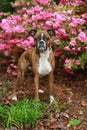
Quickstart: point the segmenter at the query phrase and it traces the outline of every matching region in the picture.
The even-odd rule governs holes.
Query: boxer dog
[[[34,78],[35,92],[35,98],[38,99],[39,99],[39,93],[38,95],[39,87],[39,79],[40,75],[43,76],[49,75],[47,76],[49,76],[49,80],[50,94],[50,101],[52,101],[54,99],[52,95],[53,81],[54,77],[53,74],[55,66],[55,61],[53,52],[49,41],[51,37],[55,35],[55,34],[54,30],[50,29],[46,31],[42,31],[30,30],[29,35],[29,36],[33,36],[35,41],[35,47],[32,47],[31,49],[24,51],[24,52],[21,56],[18,61],[18,69],[17,84],[15,85],[14,92],[15,90],[13,100],[17,100],[16,93],[16,86],[17,88],[20,81],[21,81],[24,76],[25,71],[28,66],[31,66],[34,74]]]

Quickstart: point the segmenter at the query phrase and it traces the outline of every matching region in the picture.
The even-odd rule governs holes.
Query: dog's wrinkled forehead
[[[38,40],[42,40],[41,39],[45,40],[50,38],[50,35],[45,31],[40,31],[35,34],[35,38],[38,38]]]

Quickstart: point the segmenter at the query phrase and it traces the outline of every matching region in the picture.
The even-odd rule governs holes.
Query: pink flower
[[[16,72],[12,72],[12,74],[15,78],[16,77],[18,73]]]
[[[85,46],[84,49],[87,50],[87,46]]]
[[[2,60],[1,62],[0,60],[1,64],[6,64],[7,61],[6,60]]]
[[[14,28],[14,32],[22,33],[26,30],[21,26],[20,25],[15,27]]]
[[[30,45],[33,46],[34,44],[34,38],[30,36],[26,39],[28,39]]]
[[[42,16],[39,14],[35,15],[32,15],[32,21],[34,22],[42,19]]]
[[[50,5],[49,0],[43,0],[45,1],[41,0],[36,0],[37,3],[42,4],[48,6]]]
[[[60,42],[58,39],[53,41],[55,42],[54,43],[58,45]]]
[[[17,66],[11,63],[10,65],[13,69],[17,69]]]
[[[73,60],[71,59],[66,58],[65,61],[64,67],[65,66],[64,68],[68,73],[73,74],[75,73],[72,71],[72,66]]]
[[[69,26],[74,27],[76,27],[78,24],[75,22],[71,22],[69,25]]]
[[[27,3],[23,2],[18,2],[16,1],[13,5],[12,3],[12,7],[25,7],[23,6]]]
[[[83,14],[82,13],[82,18],[86,19],[87,21],[87,13]]]
[[[55,51],[57,52],[54,52],[54,56],[56,57],[62,54],[62,50],[63,49],[59,48]]]
[[[74,47],[72,48],[72,52],[75,56],[77,53],[76,52],[76,48]]]
[[[46,21],[45,25],[46,23],[46,26],[51,27],[52,26],[52,22],[50,21]]]
[[[41,15],[43,20],[47,20],[51,18],[52,17],[52,13],[49,12],[49,11],[45,11],[47,12],[41,13]]]
[[[80,61],[78,60],[76,60],[75,63],[76,65],[80,65]]]
[[[34,21],[32,24],[33,28],[37,28],[37,25]]]
[[[37,4],[34,8],[34,11],[37,12],[41,12],[42,11],[42,7],[41,7],[38,5]]]
[[[62,0],[60,1],[63,5],[64,4],[68,2],[70,1],[68,0]]]
[[[66,34],[66,30],[64,29],[60,29],[58,30],[60,34],[61,35],[65,36]]]
[[[19,10],[16,12],[20,15],[26,11],[23,10]]]
[[[5,50],[7,51],[4,51],[4,56],[9,56],[9,51]]]
[[[17,39],[18,38],[9,40],[10,45],[15,45],[16,44],[17,45],[23,41],[23,38]]]
[[[3,12],[0,12],[0,16],[6,16],[7,14]]]
[[[76,41],[75,40],[71,40],[70,45],[75,46],[76,46]]]
[[[80,18],[78,18],[74,16],[72,18],[72,22],[68,25],[72,27],[76,27],[78,25],[83,25],[85,22],[85,20]]]
[[[78,5],[79,6],[84,4],[84,2],[80,0],[76,0],[76,5]]]
[[[5,50],[5,48],[6,44],[4,44],[0,43],[0,49],[1,51]]]
[[[51,25],[53,26],[53,29],[57,30],[59,28],[58,25],[59,24],[54,23],[56,24]]]
[[[9,75],[11,72],[11,71],[8,67],[7,72]]]
[[[22,43],[23,48],[31,46],[30,45],[28,40],[24,40]]]
[[[72,21],[69,25],[69,26],[74,27],[76,27],[78,24],[77,18],[73,17],[72,16]]]
[[[75,6],[75,2],[68,2],[68,6],[71,7]]]
[[[83,25],[85,22],[86,21],[80,18],[77,19],[79,25]]]
[[[65,60],[65,64],[71,64],[72,63],[72,59],[70,58],[71,59],[66,58]]]
[[[26,50],[28,48],[29,48],[34,45],[34,41],[33,37],[29,36],[26,40],[22,41],[22,48]]]
[[[85,33],[85,31],[84,33],[83,31],[79,33],[78,38],[81,42],[87,42],[87,37]]]
[[[11,63],[10,66],[13,67],[15,65]]]
[[[78,52],[81,51],[81,47],[78,47],[77,50]]]
[[[77,33],[76,29],[73,29],[72,32],[72,34],[76,35]]]
[[[72,10],[68,10],[67,13],[71,15],[72,14]]]
[[[72,75],[74,75],[74,71],[73,73],[71,66],[66,66],[64,67],[65,71]]]
[[[54,56],[57,57],[62,53],[60,52],[54,52]]]
[[[66,20],[66,16],[63,14],[57,14],[57,20],[64,21]]]
[[[34,13],[34,9],[30,10],[28,10],[26,11],[28,15],[33,15]]]
[[[70,51],[71,50],[69,46],[65,46],[67,47],[64,47],[65,52],[66,51]]]
[[[54,56],[57,57],[60,55],[61,55],[62,52],[54,52]]]

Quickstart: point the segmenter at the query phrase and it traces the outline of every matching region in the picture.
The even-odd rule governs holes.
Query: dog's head
[[[49,41],[50,37],[55,35],[55,31],[51,29],[50,29],[46,31],[42,31],[30,30],[29,35],[34,37],[35,41],[35,43],[37,51],[41,52],[46,51],[49,46],[50,46]]]

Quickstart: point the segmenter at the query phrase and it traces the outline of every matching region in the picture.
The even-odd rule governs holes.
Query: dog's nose
[[[38,42],[42,45],[44,44],[44,41],[42,41]]]

